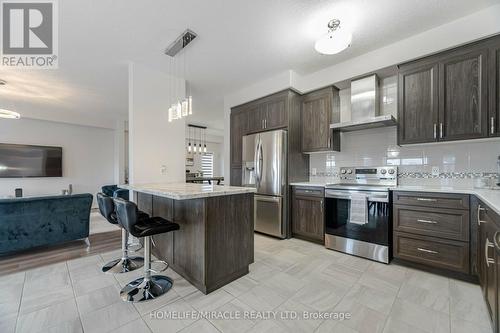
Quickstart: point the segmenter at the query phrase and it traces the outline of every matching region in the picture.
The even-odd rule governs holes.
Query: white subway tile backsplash
[[[311,181],[335,181],[340,166],[369,166],[392,165],[398,166],[400,176],[399,183],[405,185],[422,185],[461,186],[468,187],[472,186],[474,177],[482,176],[491,177],[491,173],[498,173],[497,160],[500,155],[500,139],[487,140],[419,145],[398,147],[396,140],[396,127],[365,130],[357,132],[342,133],[341,142],[341,152],[318,153],[310,155],[310,167],[316,169],[316,176],[311,176]],[[440,175],[436,177],[432,175],[432,167],[439,167]]]

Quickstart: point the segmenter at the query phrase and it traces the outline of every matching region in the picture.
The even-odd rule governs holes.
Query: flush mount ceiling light
[[[0,118],[9,119],[20,119],[20,117],[21,117],[19,113],[9,110],[0,108]],[[2,86],[6,85],[6,81],[0,79],[0,86]]]
[[[327,26],[329,30],[327,34],[326,34],[316,41],[315,46],[316,51],[322,54],[331,55],[336,54],[344,50],[350,46],[352,39],[352,35],[349,31],[341,29],[340,24],[340,20],[334,19],[329,21]]]
[[[0,109],[0,118],[9,119],[20,119],[20,114],[16,112],[4,109]]]

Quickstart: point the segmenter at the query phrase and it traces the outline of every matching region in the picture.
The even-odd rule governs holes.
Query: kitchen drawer
[[[309,196],[320,197],[324,197],[324,188],[320,187],[307,187],[298,186],[294,187],[294,194],[298,196]]]
[[[393,195],[393,204],[408,205],[440,208],[459,209],[469,210],[469,195],[460,194],[440,193],[421,192],[417,192],[395,191]]]
[[[399,205],[394,205],[394,209],[393,213],[394,219],[394,230],[397,231],[449,239],[465,241],[469,242],[469,212],[465,210],[460,210],[439,208]]]
[[[446,240],[430,237],[394,232],[394,257],[405,260],[438,268],[460,272],[469,274],[469,244],[464,242]]]

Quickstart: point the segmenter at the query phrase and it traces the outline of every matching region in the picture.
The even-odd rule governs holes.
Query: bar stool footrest
[[[131,272],[144,266],[144,257],[129,257],[125,259],[122,258],[114,260],[105,264],[102,268],[103,273],[116,274]]]

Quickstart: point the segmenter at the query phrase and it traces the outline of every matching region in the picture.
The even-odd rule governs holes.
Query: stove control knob
[[[380,171],[382,175],[385,175],[387,171],[384,169],[383,169]]]
[[[341,173],[344,174],[346,173],[346,169],[341,169]]]
[[[388,173],[389,171],[389,175],[390,173],[391,175],[395,173],[395,170],[393,169],[389,169]]]
[[[350,174],[352,174],[352,170],[351,169],[347,169],[347,173]]]

